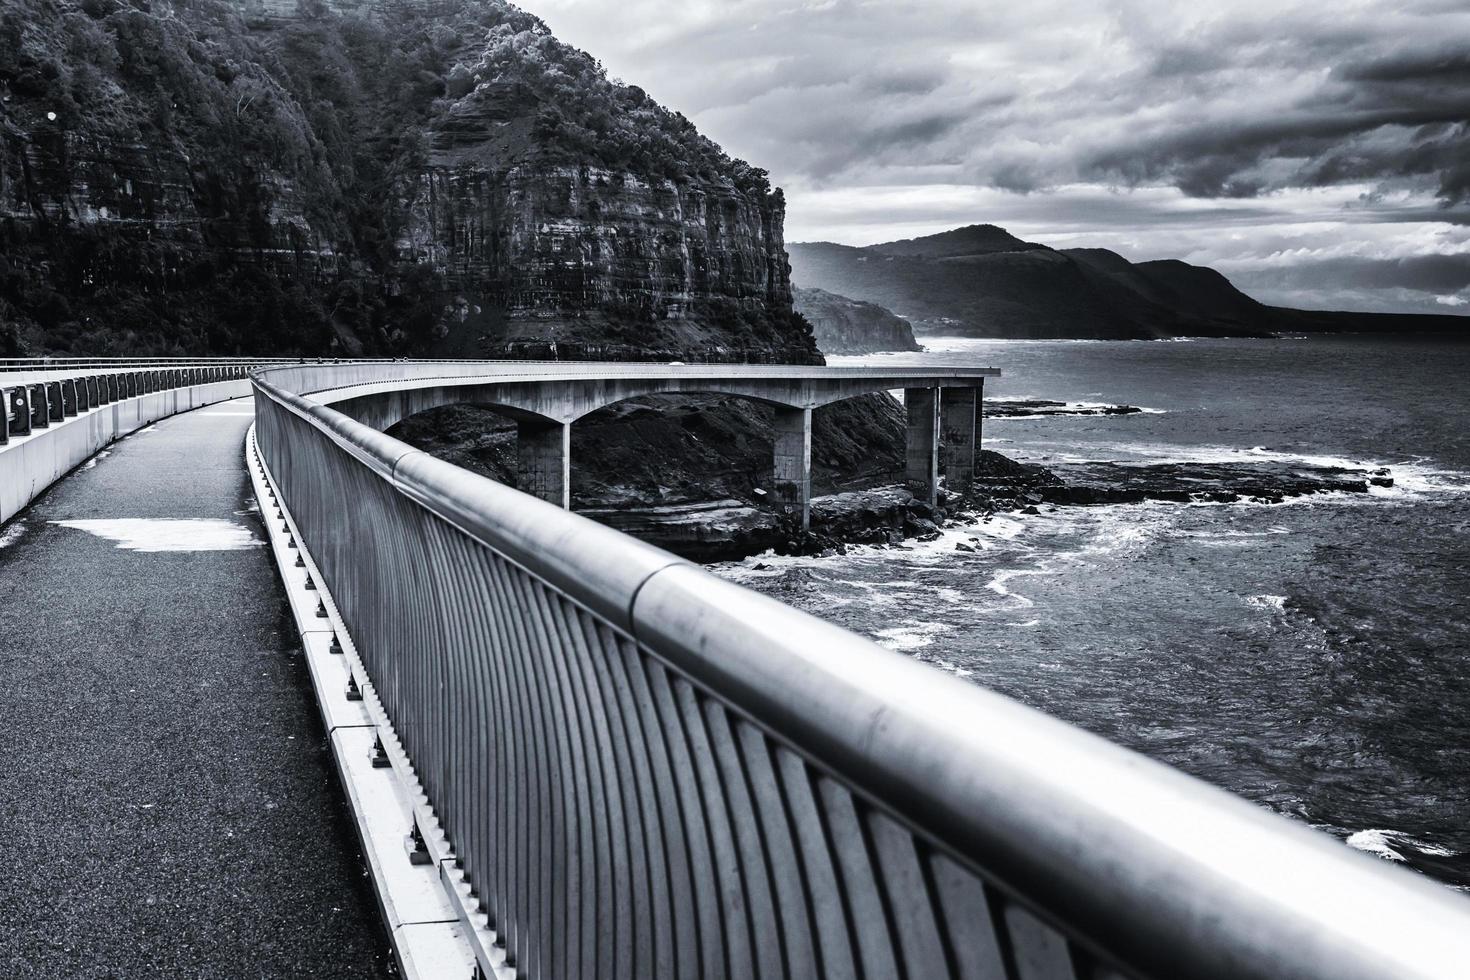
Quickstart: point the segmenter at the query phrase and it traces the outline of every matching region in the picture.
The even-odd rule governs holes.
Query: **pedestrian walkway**
[[[61,482],[0,531],[0,859],[0,977],[383,977],[393,974],[392,958],[321,725],[296,634],[253,506],[242,452],[253,404],[248,398],[171,417],[119,442]]]

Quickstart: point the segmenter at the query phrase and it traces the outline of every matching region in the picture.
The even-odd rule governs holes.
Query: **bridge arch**
[[[933,504],[941,469],[941,443],[947,446],[945,462],[951,485],[969,486],[978,449],[981,374],[936,379],[940,384],[917,387],[900,372],[775,368],[749,370],[717,365],[698,366],[628,365],[629,370],[589,373],[574,364],[557,364],[558,371],[532,377],[512,375],[493,380],[480,377],[432,377],[346,387],[324,397],[339,412],[383,432],[405,418],[435,408],[459,403],[484,406],[511,417],[517,422],[517,484],[525,491],[570,510],[571,425],[594,412],[632,398],[676,394],[713,394],[752,400],[775,408],[772,500],[808,527],[811,490],[812,412],[819,407],[878,391],[904,387],[909,411],[905,474],[909,482],[924,489]]]

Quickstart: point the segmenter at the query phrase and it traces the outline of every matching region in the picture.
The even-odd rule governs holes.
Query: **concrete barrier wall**
[[[0,446],[0,523],[6,522],[62,477],[114,441],[170,415],[252,394],[249,379],[239,379],[155,392],[103,405],[24,436],[14,436],[9,444]]]

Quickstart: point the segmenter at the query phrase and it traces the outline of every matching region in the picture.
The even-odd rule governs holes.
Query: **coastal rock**
[[[987,400],[984,404],[984,413],[987,418],[1032,418],[1056,416],[1086,417],[1093,416],[1120,416],[1141,414],[1143,409],[1127,405],[1109,405],[1081,404],[1050,400],[1021,399],[1017,400]]]
[[[715,501],[659,506],[594,507],[580,510],[583,515],[695,561],[708,562],[734,559],[775,549],[783,551],[789,535],[779,516],[768,510],[731,499]]]
[[[795,307],[811,324],[818,348],[827,354],[845,355],[895,351],[917,351],[922,349],[913,336],[912,329],[907,320],[878,305],[855,300],[819,289],[795,287],[793,291]]]
[[[1084,505],[1170,501],[1186,503],[1233,503],[1242,499],[1275,503],[1294,497],[1323,493],[1366,493],[1370,484],[1365,471],[1270,462],[1242,463],[1174,463],[1160,464],[1104,463],[1067,464],[1050,467],[1058,482],[1039,488],[1040,497],[1048,503]]]

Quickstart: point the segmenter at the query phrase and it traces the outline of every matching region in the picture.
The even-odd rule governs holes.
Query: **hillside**
[[[1264,309],[1222,280],[1210,283],[1210,297],[1196,300],[1189,293],[1189,281],[1215,275],[1209,271],[1156,263],[1133,264],[1113,253],[1095,249],[1064,251],[1022,241],[993,226],[975,226],[924,238],[860,248],[823,243],[790,245],[793,280],[801,287],[820,288],[884,306],[911,320],[917,334],[1039,338],[1135,339],[1188,335],[1258,335],[1266,329],[1256,324],[1251,310]]]
[[[794,292],[795,308],[811,325],[818,348],[825,354],[858,354],[893,351],[916,351],[922,349],[915,340],[909,323],[881,306],[851,299],[819,289],[795,288]]]
[[[735,160],[641,90],[609,80],[594,57],[558,42],[538,19],[500,0],[438,0],[433,4],[268,0],[0,0],[0,353],[351,353],[467,356],[510,353],[811,360],[817,357],[806,324],[792,311],[783,240],[784,200],[759,169]]]
[[[1465,334],[1468,320],[1462,317],[1296,311],[1266,306],[1237,289],[1219,271],[1172,259],[1134,263],[1108,249],[1057,249],[1023,241],[992,225],[978,225],[921,238],[859,248],[828,243],[794,244],[789,247],[794,280],[798,287],[827,290],[890,308],[912,322],[917,334],[1028,338],[1140,339],[1179,336],[1261,336],[1283,331]]]

